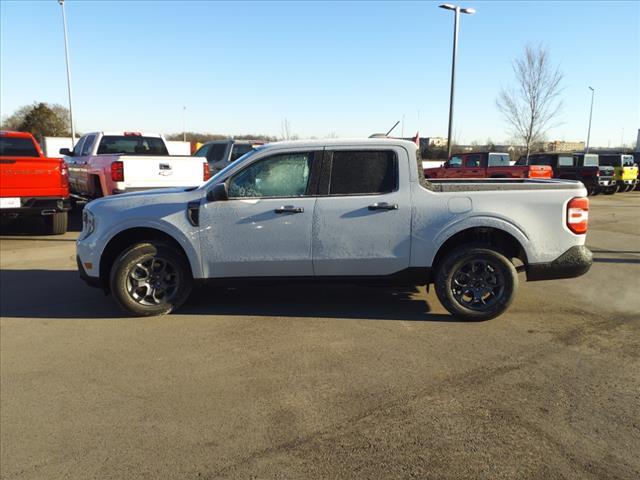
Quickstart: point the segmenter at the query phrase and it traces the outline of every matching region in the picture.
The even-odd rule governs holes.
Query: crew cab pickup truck
[[[551,167],[535,165],[510,166],[510,155],[506,153],[486,152],[472,152],[453,155],[439,168],[428,168],[424,170],[425,177],[430,179],[441,178],[552,178]]]
[[[582,276],[591,266],[591,253],[585,246],[589,205],[584,186],[580,182],[536,179],[450,180],[426,181],[416,145],[406,140],[378,139],[281,142],[263,145],[230,165],[200,187],[119,195],[93,201],[84,209],[83,229],[77,242],[77,259],[80,275],[86,282],[111,292],[117,304],[131,314],[144,316],[168,313],[186,302],[194,282],[232,284],[240,282],[304,281],[375,282],[424,285],[432,283],[443,306],[462,319],[489,319],[502,313],[511,303],[519,283],[514,260],[530,281]]]
[[[515,163],[520,166],[529,165],[543,165],[552,167],[553,178],[572,180],[576,180],[582,182],[585,186],[589,195],[594,195],[602,192],[610,194],[615,193],[616,186],[613,167],[599,165],[598,154],[585,154],[557,153],[550,152],[546,153],[538,153],[530,154],[528,161],[524,155]]]
[[[67,213],[70,208],[68,174],[67,165],[60,159],[46,158],[39,145],[31,134],[22,132],[0,131],[0,214],[6,218],[18,218],[28,216],[42,216],[49,234],[63,234],[67,231],[68,218]]]
[[[198,186],[209,178],[209,166],[203,159],[189,156],[169,156],[164,139],[161,135],[135,132],[122,132],[116,133],[95,132],[87,134],[80,138],[73,151],[66,149],[60,150],[69,166],[71,191],[76,197],[91,199],[127,192],[174,186]]]
[[[600,166],[609,166],[614,168],[614,176],[618,193],[619,192],[626,192],[635,189],[638,179],[638,166],[635,164],[633,155],[616,153],[617,154],[599,154],[599,162]]]
[[[210,141],[201,146],[194,154],[197,157],[203,157],[207,159],[211,173],[217,173],[231,163],[235,161],[258,146],[265,143],[259,140],[238,140],[230,139],[228,140]]]

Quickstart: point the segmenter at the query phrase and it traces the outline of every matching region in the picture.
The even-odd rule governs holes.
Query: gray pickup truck
[[[591,266],[591,253],[585,246],[589,204],[583,184],[576,181],[520,179],[469,179],[426,181],[415,144],[399,140],[378,138],[361,140],[333,140],[272,143],[259,147],[230,165],[200,187],[120,195],[91,202],[85,207],[82,232],[76,245],[80,275],[90,284],[112,292],[117,303],[132,315],[168,314],[186,301],[194,282],[230,284],[253,282],[294,281],[435,285],[436,294],[445,308],[459,318],[474,320],[490,319],[507,310],[518,287],[517,269],[525,271],[527,280],[569,278],[584,274]]]

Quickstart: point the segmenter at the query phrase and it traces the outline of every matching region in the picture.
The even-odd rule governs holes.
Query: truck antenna
[[[400,122],[400,120],[398,120],[392,127],[389,131],[386,132],[385,136],[388,136],[396,127]]]

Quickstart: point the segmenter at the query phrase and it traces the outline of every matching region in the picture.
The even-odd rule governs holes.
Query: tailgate
[[[54,159],[26,157],[0,157],[0,197],[22,198],[27,197],[50,197],[65,198],[69,195],[66,168],[64,172],[65,178],[62,177],[62,160]]]
[[[529,178],[552,178],[552,168],[547,165],[528,165],[529,171]]]
[[[124,182],[118,182],[118,186],[126,189],[195,186],[203,184],[203,172],[205,160],[201,157],[173,156],[120,156],[119,160],[123,162],[124,170]]]

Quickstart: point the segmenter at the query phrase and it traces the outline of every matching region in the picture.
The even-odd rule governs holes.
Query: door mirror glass
[[[215,185],[212,189],[208,191],[207,196],[207,201],[225,201],[229,199],[228,195],[227,186],[224,182]]]
[[[73,156],[73,155],[72,151],[68,148],[61,148],[59,151],[60,154],[67,156]]]

